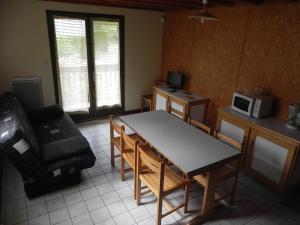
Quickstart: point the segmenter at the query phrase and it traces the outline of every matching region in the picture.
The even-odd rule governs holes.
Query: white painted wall
[[[103,7],[89,5],[71,4],[32,0],[0,0],[0,93],[9,90],[11,85],[11,79],[15,77],[26,76],[41,76],[42,80],[44,97],[46,105],[55,104],[55,99],[48,34],[46,15],[46,9],[53,10],[95,13],[104,14],[116,14],[125,16],[125,110],[131,110],[140,108],[140,95],[147,93],[151,93],[154,80],[160,77],[163,28],[161,21],[163,13],[143,10],[123,9],[119,8]]]

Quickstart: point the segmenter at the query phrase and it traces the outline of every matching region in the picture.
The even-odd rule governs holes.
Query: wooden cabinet
[[[196,94],[188,91],[182,90],[176,90],[174,93],[170,88],[164,87],[154,87],[153,90],[154,101],[153,104],[153,110],[168,110],[169,106],[170,106],[177,111],[185,114],[186,116],[198,121],[203,122],[205,118],[207,109],[208,102],[208,98]]]
[[[256,119],[247,117],[228,108],[219,110],[218,115],[217,125],[216,129],[220,130],[224,133],[236,140],[240,140],[243,136],[245,141],[244,148],[244,168],[247,173],[279,192],[285,192],[290,187],[296,184],[300,183],[300,172],[297,171],[300,166],[300,160],[298,154],[300,143],[300,132],[290,130],[285,126],[285,122],[275,118]]]
[[[245,167],[248,173],[254,176],[273,187],[279,191],[284,191],[288,183],[288,179],[292,170],[293,162],[298,145],[294,142],[292,142],[287,139],[271,133],[258,130],[254,128],[251,131],[248,144],[248,148],[246,162]]]

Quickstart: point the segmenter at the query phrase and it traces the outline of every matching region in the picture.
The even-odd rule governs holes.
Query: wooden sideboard
[[[286,121],[271,117],[260,119],[250,118],[228,108],[222,108],[218,110],[218,115],[216,129],[220,131],[241,143],[244,141],[243,152],[243,166],[246,173],[256,178],[279,192],[284,192],[293,186],[300,183],[300,157],[299,153],[300,145],[300,130],[291,130],[286,127]]]
[[[177,90],[174,92],[171,88],[165,87],[153,87],[153,110],[163,110],[168,111],[170,106],[176,110],[186,115],[186,117],[190,117],[195,120],[202,122],[205,120],[206,116],[208,103],[209,99],[206,97],[198,95],[189,91],[183,90]]]

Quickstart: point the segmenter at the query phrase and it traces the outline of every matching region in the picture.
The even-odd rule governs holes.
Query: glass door
[[[58,69],[58,79],[60,103],[65,111],[71,113],[89,113],[91,105],[90,103],[89,84],[88,65],[87,50],[86,21],[82,19],[77,19],[61,17],[55,17],[54,19],[56,43]]]
[[[71,115],[73,119],[81,119],[99,118],[107,116],[111,114],[121,114],[124,110],[124,59],[123,48],[124,50],[123,22],[124,18],[120,16],[99,15],[51,11],[47,11],[48,22],[49,26],[49,35],[53,68],[56,100],[63,108],[67,112]]]
[[[121,84],[121,59],[120,55],[121,51],[120,46],[120,23],[119,19],[97,18],[92,19],[93,39],[94,73],[95,94],[96,114],[107,114],[107,112],[112,110],[117,111],[122,107]]]

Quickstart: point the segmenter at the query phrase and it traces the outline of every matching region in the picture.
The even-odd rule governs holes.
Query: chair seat
[[[182,177],[181,177],[174,172],[167,166],[165,166],[164,183],[163,191],[166,193],[171,192],[175,190],[184,186],[185,185],[187,181]],[[155,195],[158,195],[159,189],[159,174],[156,173],[150,170],[147,170],[142,172],[142,174],[140,174],[140,178],[151,190]]]
[[[222,181],[230,178],[236,176],[237,173],[238,172],[227,166],[224,166],[220,168],[218,174],[218,182],[222,182]],[[205,187],[207,182],[207,179],[206,174],[202,174],[192,177],[199,183],[203,186]]]
[[[139,136],[135,133],[127,135],[133,138],[137,141],[138,141],[138,143],[142,145],[145,144],[144,140]],[[119,135],[118,137],[116,137],[112,138],[112,141],[113,143],[117,148],[119,151],[121,148],[120,143],[120,139],[121,139]],[[126,149],[126,146],[125,147]]]

